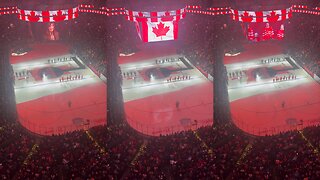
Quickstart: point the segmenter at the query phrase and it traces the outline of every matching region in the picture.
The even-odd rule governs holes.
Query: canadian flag
[[[77,7],[73,8],[64,10],[48,11],[40,11],[24,10],[18,9],[18,17],[20,20],[34,22],[57,22],[61,21],[74,19],[78,17],[79,13],[79,8]]]
[[[292,14],[292,10],[291,8],[287,8],[287,9],[280,10],[266,11],[240,11],[231,9],[232,16],[233,20],[243,22],[273,22],[282,21],[291,18]]]
[[[154,12],[143,12],[127,10],[125,11],[126,17],[127,20],[132,21],[136,21],[140,22],[147,21],[155,22],[166,21],[178,21],[181,19],[185,18],[186,14],[186,10],[184,8],[182,9],[172,11]]]
[[[142,23],[142,37],[144,42],[153,42],[162,41],[173,40],[177,39],[178,35],[178,22],[176,21],[167,21],[157,22],[145,21],[143,22]]]

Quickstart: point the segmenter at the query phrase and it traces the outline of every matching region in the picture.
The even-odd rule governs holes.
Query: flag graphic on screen
[[[151,42],[164,41],[173,40],[177,39],[178,31],[178,26],[176,21],[162,21],[158,22],[144,21],[146,22],[142,22],[143,40],[145,42]]]
[[[242,11],[231,9],[231,12],[233,20],[243,22],[249,23],[254,22],[272,22],[283,21],[291,18],[292,14],[292,10],[291,8],[287,8],[287,9],[278,10],[268,11]]]

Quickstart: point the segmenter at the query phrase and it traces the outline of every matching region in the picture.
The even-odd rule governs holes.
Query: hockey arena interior
[[[60,0],[0,1],[0,179],[320,179],[320,2],[316,0],[225,0],[147,0]]]

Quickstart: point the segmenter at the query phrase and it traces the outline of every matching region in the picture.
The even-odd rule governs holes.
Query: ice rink
[[[14,83],[17,108],[20,123],[29,130],[35,133],[43,135],[61,134],[67,132],[91,127],[104,124],[106,123],[106,84],[89,68],[82,62],[80,58],[66,51],[67,47],[62,44],[37,44],[33,46],[33,50],[25,56],[11,58],[11,63],[13,68],[15,81]],[[61,49],[61,54],[57,53],[51,54],[49,50],[56,47]]]
[[[196,129],[202,126],[212,125],[213,121],[213,83],[206,78],[187,58],[182,55],[177,54],[173,52],[169,54],[166,49],[171,47],[149,48],[154,44],[150,44],[139,48],[143,49],[130,57],[122,57],[119,61],[123,79],[122,85],[123,95],[127,120],[131,126],[142,133],[154,136],[173,133],[185,130]]]
[[[262,44],[259,46],[255,45],[247,46],[245,52],[238,56],[225,58],[225,64],[227,69],[228,81],[228,88],[229,98],[233,120],[236,125],[243,130],[256,135],[277,134],[277,133],[294,129],[300,129],[307,126],[320,124],[320,85],[300,66],[296,62],[292,57],[282,53],[272,45],[268,44]],[[258,52],[264,50],[263,54]]]

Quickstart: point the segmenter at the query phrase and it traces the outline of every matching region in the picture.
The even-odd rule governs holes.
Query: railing
[[[201,127],[207,126],[211,126],[213,123],[213,119],[209,119],[203,120],[194,121],[188,125],[177,125],[171,126],[159,127],[156,125],[152,125],[152,126],[144,124],[141,123],[127,116],[127,121],[130,126],[134,129],[143,134],[144,134],[152,136],[157,136],[174,134],[179,132],[191,130],[195,130]]]
[[[37,134],[42,135],[48,136],[55,135],[59,135],[75,131],[86,130],[93,127],[106,124],[106,120],[104,119],[96,120],[92,120],[89,122],[84,123],[81,125],[77,125],[59,126],[55,125],[49,126],[45,126],[34,123],[36,122],[31,122],[31,121],[19,118],[19,123],[24,127],[30,131]]]
[[[319,126],[320,124],[320,118],[306,120],[300,121],[293,125],[286,125],[269,127],[259,128],[260,127],[255,127],[249,124],[242,120],[233,117],[233,123],[239,128],[247,133],[259,136],[274,135],[286,132],[288,131],[301,130],[307,127],[312,126]]]

